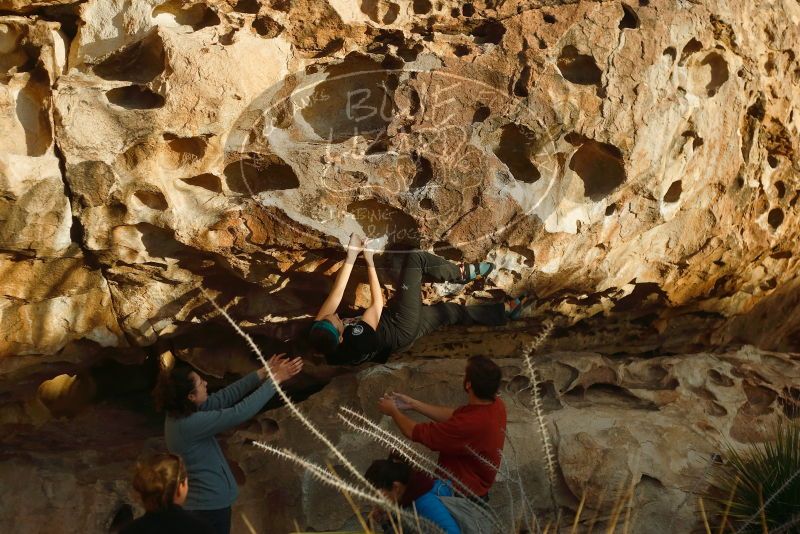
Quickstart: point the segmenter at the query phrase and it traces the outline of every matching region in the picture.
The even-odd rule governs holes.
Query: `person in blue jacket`
[[[410,509],[439,528],[446,534],[462,534],[457,522],[439,497],[445,496],[449,497],[454,495],[452,487],[439,480],[434,480],[425,474],[413,469],[401,459],[393,454],[387,459],[375,460],[366,471],[365,478],[379,490],[386,498],[404,508]],[[374,510],[371,517],[378,522],[386,533],[394,530],[386,519],[386,511]]]
[[[156,390],[157,407],[166,412],[165,427],[165,440],[169,452],[182,456],[188,475],[189,489],[184,508],[205,519],[218,534],[230,534],[231,507],[238,495],[237,484],[215,436],[240,424],[255,416],[275,394],[275,387],[262,367],[221,390],[209,395],[206,381],[188,366],[178,366],[162,376]],[[278,384],[298,374],[302,368],[302,358],[285,359],[275,354],[268,363]]]

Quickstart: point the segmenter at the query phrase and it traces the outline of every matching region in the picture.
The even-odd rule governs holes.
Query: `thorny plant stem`
[[[440,467],[432,460],[414,449],[402,439],[383,429],[363,415],[342,405],[339,416],[343,422],[355,430],[366,435],[389,449],[393,449],[412,465],[434,478],[439,478],[436,471],[443,474],[451,481],[466,495],[478,499],[477,495],[468,487],[447,470]],[[503,530],[501,522],[493,511],[482,506],[476,508],[499,529]],[[350,420],[347,416],[358,419],[363,425]]]
[[[324,434],[311,423],[297,407],[278,382],[259,348],[248,334],[244,332],[226,311],[220,307],[204,288],[200,285],[200,289],[203,294],[228,322],[239,336],[243,338],[256,355],[267,373],[278,394],[294,416],[316,437],[322,442],[358,481],[366,487],[375,499],[383,505],[389,508],[398,508],[397,504],[390,501],[369,482],[350,461]]]

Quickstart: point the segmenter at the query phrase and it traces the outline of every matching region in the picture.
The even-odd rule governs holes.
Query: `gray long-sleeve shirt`
[[[184,508],[188,510],[214,510],[228,507],[237,499],[238,489],[235,479],[216,439],[215,435],[238,425],[256,415],[275,393],[275,388],[270,379],[259,386],[260,380],[256,372],[253,372],[212,395],[199,407],[197,412],[182,418],[167,417],[165,421],[165,440],[169,451],[182,457],[186,466],[189,482],[189,492]],[[260,386],[244,399],[247,393]]]

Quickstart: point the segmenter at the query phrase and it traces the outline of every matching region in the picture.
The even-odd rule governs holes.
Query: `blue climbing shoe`
[[[480,276],[485,278],[488,274],[492,272],[495,266],[493,263],[487,262],[480,262],[476,263],[466,263],[462,264],[465,277],[458,282],[462,283],[466,283],[476,279]]]

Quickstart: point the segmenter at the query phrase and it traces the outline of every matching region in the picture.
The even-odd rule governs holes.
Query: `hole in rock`
[[[702,50],[703,48],[703,44],[693,37],[684,47],[682,51],[681,56],[679,63],[680,65],[684,64],[687,58],[691,55]]]
[[[720,87],[728,80],[729,76],[727,63],[721,55],[715,52],[710,52],[697,67],[693,69],[692,80],[696,86],[705,81],[705,91],[709,97],[714,96]]]
[[[790,251],[786,250],[784,251],[779,251],[774,253],[770,255],[771,258],[776,259],[788,259],[792,257],[793,257],[793,253]]]
[[[252,22],[253,29],[261,36],[267,38],[273,38],[278,36],[285,29],[282,25],[267,15],[260,15]]]
[[[677,52],[675,47],[669,46],[671,47],[667,47],[663,52],[663,55],[667,55],[671,57],[672,61],[674,62],[677,56]]]
[[[419,43],[415,43],[413,47],[405,46],[405,45],[397,47],[397,54],[406,62],[411,62],[415,61],[420,52],[424,49],[423,45]]]
[[[465,56],[469,54],[471,49],[468,45],[462,44],[458,44],[453,47],[454,51],[454,53],[457,57],[461,57]]]
[[[206,4],[202,3],[198,3],[188,6],[184,0],[169,0],[155,7],[152,13],[153,20],[156,25],[171,27],[184,26],[189,26],[195,31],[220,24],[220,19],[216,12]]]
[[[256,194],[267,191],[284,190],[293,189],[299,187],[299,180],[292,167],[276,157],[245,159],[233,162],[227,165],[224,170],[227,185],[230,190],[236,193],[245,195]]]
[[[760,121],[764,119],[765,115],[765,102],[762,94],[754,103],[748,107],[747,114],[748,116]]]
[[[394,45],[398,47],[403,45],[407,42],[403,31],[392,29],[380,29],[378,35],[375,39],[375,42],[382,43],[390,45]]]
[[[127,81],[137,83],[148,83],[164,72],[166,61],[166,57],[163,42],[157,31],[153,30],[141,40],[126,47],[119,51],[112,54],[92,69],[99,76],[107,80]]]
[[[430,198],[425,198],[420,201],[420,207],[424,210],[430,211],[434,211],[435,210],[435,206],[433,202]]]
[[[373,22],[387,24],[393,23],[396,19],[399,12],[399,5],[395,3],[378,0],[362,0],[360,4],[361,11],[369,17]]]
[[[470,17],[474,15],[475,13],[475,8],[473,4],[471,3],[464,3],[462,6],[462,14],[466,17]]]
[[[146,206],[154,210],[162,211],[168,209],[168,204],[164,195],[160,191],[140,190],[135,193],[135,197]]]
[[[613,384],[605,384],[600,383],[593,384],[587,388],[577,387],[564,394],[564,398],[573,406],[592,406],[596,405],[609,406],[617,406],[635,410],[658,410],[658,406],[650,400],[640,398],[627,389]]]
[[[190,185],[202,188],[215,193],[221,193],[222,191],[221,181],[219,177],[210,173],[205,173],[194,177],[184,178],[181,180]]]
[[[421,108],[421,103],[419,94],[416,89],[411,88],[410,95],[410,107],[409,111],[412,116],[417,114]]]
[[[416,14],[425,14],[429,13],[432,9],[432,3],[428,0],[413,0],[413,12]]]
[[[371,238],[384,236],[388,236],[388,244],[404,244],[418,247],[421,237],[419,229],[414,219],[402,211],[373,199],[350,203],[347,207],[347,211],[353,215],[364,231],[367,237]]]
[[[432,164],[428,159],[422,156],[415,156],[415,162],[416,170],[411,184],[411,188],[419,188],[423,187],[432,180],[434,176]]]
[[[775,278],[771,277],[765,281],[760,284],[760,288],[764,291],[771,290],[777,287],[777,282]]]
[[[773,229],[777,229],[782,223],[784,219],[784,213],[782,209],[778,208],[774,208],[769,211],[767,219],[769,224]]]
[[[778,167],[778,160],[774,155],[770,154],[767,157],[767,161],[769,166],[774,169]]]
[[[677,202],[680,198],[682,191],[682,180],[677,180],[671,184],[663,198],[664,202],[671,203]]]
[[[235,5],[234,10],[241,13],[256,14],[260,11],[261,4],[259,0],[238,0]]]
[[[451,17],[456,18],[458,18],[461,14],[461,12],[458,7],[455,7],[451,9]]]
[[[543,15],[543,19],[545,23],[550,24],[554,24],[558,21],[554,15],[548,13],[544,13]]]
[[[783,181],[778,181],[773,185],[775,186],[778,198],[783,198],[785,195],[786,191],[786,187]]]
[[[627,4],[623,3],[622,6],[623,12],[623,16],[619,23],[619,29],[637,29],[640,24],[639,18],[633,9]]]
[[[193,164],[204,157],[208,143],[204,137],[180,137],[167,133],[162,136],[169,150],[162,153],[161,161],[172,168],[178,168],[182,166]]]
[[[712,416],[717,417],[723,417],[727,415],[728,411],[721,405],[717,402],[713,401],[710,401],[706,403],[707,409],[707,413]]]
[[[532,131],[514,123],[503,126],[499,144],[494,150],[495,155],[507,166],[515,179],[527,183],[533,183],[540,179],[541,174],[530,158],[534,148],[534,139]]]
[[[344,38],[339,37],[331,40],[317,53],[313,57],[318,58],[329,56],[334,54],[343,48],[344,42]]]
[[[363,154],[367,155],[371,155],[388,152],[389,148],[389,140],[384,134],[379,137],[371,142]]]
[[[538,41],[538,48],[542,50],[547,49],[547,43],[541,38],[539,38]]]
[[[729,377],[725,375],[714,369],[709,369],[708,374],[709,378],[714,384],[725,387],[731,387],[734,385],[734,381]]]
[[[40,48],[28,42],[29,29],[21,24],[11,23],[2,23],[0,26],[0,72],[4,73],[11,72],[29,72],[35,67],[41,52]]]
[[[165,98],[159,94],[155,93],[146,87],[137,85],[114,88],[106,92],[106,97],[109,103],[128,109],[140,109],[144,110],[162,108],[165,103]]]
[[[702,146],[704,144],[704,140],[700,137],[698,135],[695,131],[688,130],[684,132],[683,131],[682,136],[688,138],[692,138],[692,148],[695,150]]]
[[[475,123],[484,122],[490,115],[491,111],[489,107],[481,105],[475,111],[472,118],[472,122]]]
[[[584,194],[592,200],[597,201],[608,195],[626,180],[623,157],[621,151],[611,144],[601,143],[587,138],[571,158],[569,164],[569,168],[578,174],[584,184]]]
[[[639,0],[639,4],[641,7],[645,7],[649,5],[649,0]]]
[[[90,404],[96,393],[96,386],[90,376],[61,374],[40,384],[37,391],[37,397],[54,417],[74,417]]]
[[[301,112],[304,118],[319,136],[332,142],[340,142],[359,135],[369,139],[377,137],[390,122],[395,110],[392,91],[387,85],[390,73],[369,57],[358,54],[350,54],[341,63],[325,66],[326,79],[315,87],[310,98],[310,102]]]
[[[471,35],[472,35],[476,44],[498,44],[501,42],[506,30],[505,26],[501,22],[494,19],[487,19],[480,24],[471,31]]]
[[[390,54],[386,54],[384,58],[381,63],[381,67],[390,70],[395,70],[403,68],[405,62],[401,58],[394,56]],[[398,82],[396,77],[393,82],[390,80],[391,84],[386,84],[392,89],[396,89]]]
[[[599,85],[601,81],[602,72],[598,67],[594,58],[589,55],[579,54],[577,48],[571,45],[567,45],[562,51],[557,63],[558,68],[564,78],[573,83],[581,85]]]
[[[605,216],[609,216],[613,215],[616,211],[616,204],[612,203],[606,207],[605,214]]]
[[[25,154],[33,157],[43,155],[51,145],[52,135],[48,106],[44,103],[49,100],[49,85],[43,71],[37,69],[31,76],[25,86],[20,89],[16,97],[14,112],[18,121],[24,132],[25,138]]]
[[[529,66],[523,67],[523,69],[519,78],[515,83],[513,91],[516,96],[523,97],[527,97],[529,93],[527,87],[530,77],[531,70]]]
[[[742,413],[756,416],[771,413],[771,406],[777,398],[777,393],[769,388],[761,386],[752,385],[745,380],[742,385],[747,401],[741,409]]]

